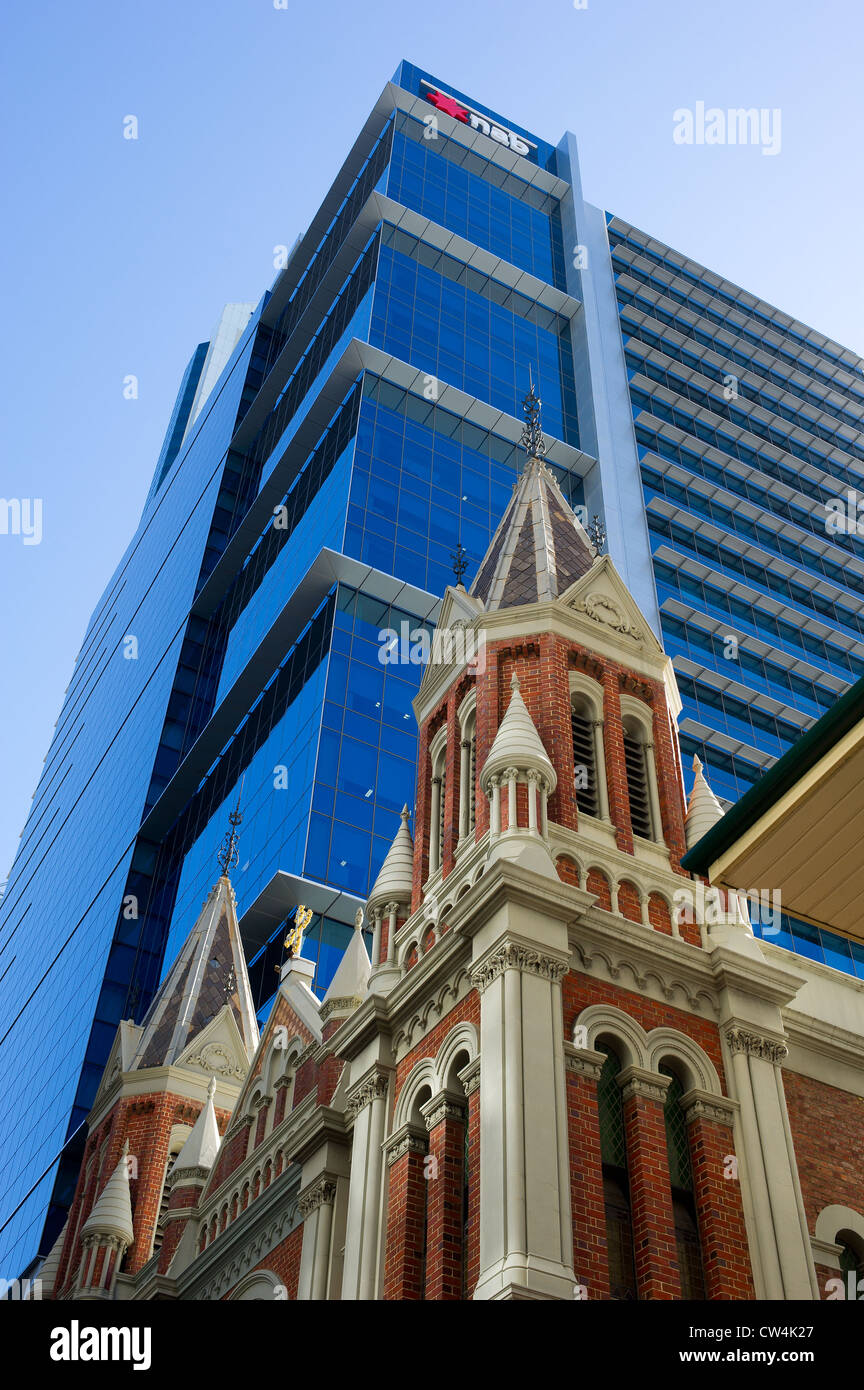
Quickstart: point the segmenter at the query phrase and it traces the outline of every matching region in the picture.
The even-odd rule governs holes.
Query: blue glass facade
[[[187,367],[138,530],[90,621],[0,909],[0,1062],[9,1081],[0,1140],[0,1274],[14,1276],[53,1241],[71,1196],[83,1125],[120,1018],[139,1018],[194,920],[215,873],[215,854],[240,787],[244,815],[235,884],[256,1004],[264,1018],[276,985],[286,924],[299,901],[315,910],[303,951],[317,961],[316,989],[323,994],[393,835],[402,803],[413,801],[417,736],[411,706],[422,668],[380,664],[381,629],[433,625],[458,541],[466,548],[469,584],[511,494],[519,460],[520,404],[531,373],[541,392],[550,465],[572,504],[605,504],[592,389],[615,365],[585,343],[581,277],[573,271],[570,229],[581,194],[562,151],[451,89],[480,119],[480,131],[441,115],[434,130],[423,118],[434,79],[405,63],[372,114],[321,209],[260,304],[192,426],[188,420],[207,354],[202,344]],[[824,349],[805,352],[795,326],[776,330],[721,289],[705,292],[628,225],[609,219],[606,274],[618,300],[621,363],[633,412],[624,421],[638,455],[645,502],[647,562],[664,640],[677,666],[686,708],[681,741],[705,760],[719,794],[733,800],[861,670],[860,541],[827,542],[817,523],[819,506],[859,472],[858,451],[832,431],[855,431],[862,391],[837,385],[850,373]],[[852,948],[792,928],[786,945],[864,974]],[[742,380],[737,399],[724,400],[722,373],[702,382],[702,360],[719,346]],[[529,150],[517,157],[481,129],[495,121]],[[733,676],[723,650],[727,631],[739,639]],[[44,1026],[62,1019],[61,1038]]]

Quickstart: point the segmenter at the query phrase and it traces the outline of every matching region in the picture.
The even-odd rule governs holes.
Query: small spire
[[[245,777],[245,773],[238,790],[236,807],[228,816],[229,828],[223,839],[222,845],[217,855],[217,863],[223,877],[229,877],[230,869],[239,861],[238,838],[238,828],[243,818],[240,810],[240,806],[243,784]]]
[[[514,670],[512,675],[510,684],[511,690],[515,692],[520,690],[521,688],[518,676]]]

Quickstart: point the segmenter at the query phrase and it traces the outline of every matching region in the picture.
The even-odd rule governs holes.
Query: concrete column
[[[725,1041],[731,1053],[736,1098],[739,1104],[748,1178],[752,1189],[752,1213],[766,1298],[784,1300],[818,1300],[819,1294],[783,1093],[780,1065],[788,1050],[783,1042],[732,1023],[724,1030]]]
[[[430,835],[429,864],[430,874],[434,873],[440,866],[441,862],[440,827],[441,797],[441,776],[433,776],[432,781],[430,812]]]
[[[297,1294],[298,1301],[325,1300],[329,1295],[332,1246],[333,1212],[337,1185],[334,1178],[324,1176],[300,1194],[298,1209],[304,1220],[303,1240]]]
[[[372,959],[372,965],[374,969],[380,962],[382,912],[380,908],[375,908],[373,915],[373,921],[374,925],[373,932]]]
[[[529,771],[527,775],[528,789],[528,826],[530,830],[535,831],[538,829],[537,804],[537,795],[539,775],[534,771]]]
[[[604,721],[600,719],[592,720],[592,728],[598,801],[598,809],[600,817],[605,823],[611,823],[606,775],[605,756],[603,734]]]
[[[459,822],[459,836],[460,842],[467,838],[469,831],[470,803],[471,789],[469,785],[470,777],[470,740],[462,739],[460,746],[460,799]]]
[[[491,781],[492,789],[492,794],[490,816],[490,835],[494,837],[501,833],[500,791],[500,780],[496,777]]]
[[[382,1202],[383,1156],[382,1147],[385,1135],[387,1110],[386,1101],[389,1085],[389,1071],[374,1066],[347,1094],[348,1112],[353,1118],[353,1135],[342,1293],[344,1300],[370,1300],[378,1297],[378,1257],[380,1241],[380,1218]]]
[[[513,830],[517,828],[518,824],[517,801],[517,783],[518,771],[514,768],[508,768],[503,775],[507,778],[508,798],[508,830]]]
[[[657,784],[656,767],[654,755],[654,746],[652,742],[645,742],[644,747],[646,766],[646,775],[654,838],[659,843],[664,843],[664,835],[661,810]]]
[[[472,979],[481,996],[480,1149],[481,1178],[480,1270],[475,1299],[529,1298],[572,1298],[574,1284],[570,1202],[561,982],[567,968],[565,960],[516,940],[500,940],[473,968]]]

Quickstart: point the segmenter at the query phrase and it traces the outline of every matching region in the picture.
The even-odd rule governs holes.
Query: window
[[[439,870],[442,865],[445,828],[444,815],[445,808],[447,733],[446,726],[437,733],[430,748],[431,774],[431,791],[429,829],[429,869],[430,875]]]
[[[600,814],[593,722],[593,712],[586,698],[576,693],[573,698],[571,709],[571,721],[573,746],[575,794],[578,811],[595,818]]]
[[[169,1154],[164,1175],[162,1189],[153,1240],[152,1255],[156,1255],[160,1251],[164,1236],[165,1220],[170,1200],[171,1190],[169,1181],[180,1149]]]
[[[461,723],[460,752],[459,841],[464,840],[473,835],[476,821],[476,716],[473,701],[473,696],[469,696],[465,703],[472,702],[466,713],[464,704],[460,709],[459,716]]]
[[[621,1065],[620,1059],[610,1047],[598,1041],[597,1050],[607,1055],[598,1084],[598,1104],[610,1290],[612,1299],[618,1301],[633,1301],[638,1299],[635,1272],[632,1222],[622,1096],[618,1081]]]
[[[660,1065],[660,1074],[671,1078],[664,1105],[664,1114],[675,1236],[682,1296],[684,1300],[705,1300],[706,1296],[700,1237],[693,1194],[693,1184],[686,1122],[680,1101],[683,1093],[683,1086],[676,1074],[668,1067]]]
[[[623,740],[628,799],[633,834],[644,839],[652,839],[653,835],[647,754],[643,732],[635,720],[625,722]]]

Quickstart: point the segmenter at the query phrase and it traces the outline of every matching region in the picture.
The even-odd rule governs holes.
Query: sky
[[[4,330],[0,336],[0,498],[41,499],[41,541],[0,533],[0,883],[11,864],[88,618],[136,526],[183,369],[195,345],[210,336],[225,301],[258,300],[273,278],[274,247],[292,244],[314,213],[382,89],[403,57],[554,144],[568,128],[578,136],[584,195],[863,355],[861,254],[863,102],[860,71],[864,10],[857,0],[586,0],[494,0],[301,4],[296,0],[42,1],[6,7],[0,26],[0,137],[5,213],[1,222]],[[675,142],[675,112],[707,107],[779,110],[779,149]],[[138,139],[124,139],[124,120],[137,117]],[[138,378],[138,399],[125,398],[124,380]]]

